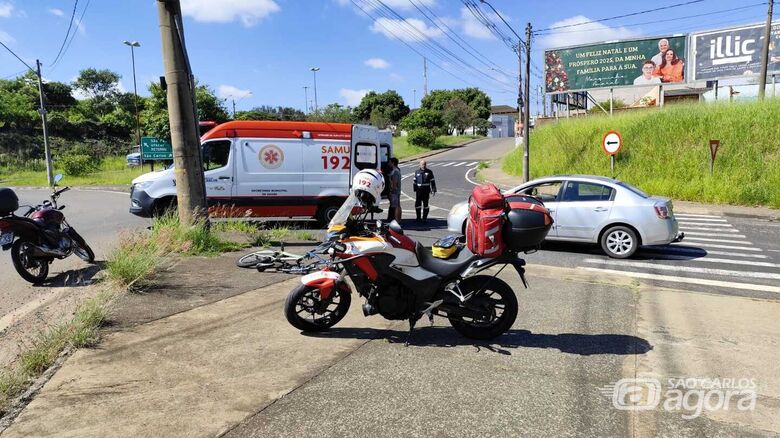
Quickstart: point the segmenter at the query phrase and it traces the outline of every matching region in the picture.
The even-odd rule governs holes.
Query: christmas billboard
[[[760,71],[760,65],[764,40],[765,24],[752,25],[693,34],[691,38],[692,46],[692,56],[695,60],[692,71],[693,80],[709,80],[733,77],[758,75]],[[780,71],[780,24],[775,24],[772,28],[770,38],[770,56],[768,68],[769,75]]]
[[[685,83],[685,67],[687,52],[686,36],[675,36],[625,41],[599,43],[583,46],[549,50],[545,51],[545,74],[546,92],[552,93],[599,88],[607,88],[623,86],[650,86],[665,83]]]

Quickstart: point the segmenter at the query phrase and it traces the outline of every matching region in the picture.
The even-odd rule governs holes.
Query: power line
[[[52,71],[64,57],[67,53],[76,35],[75,31],[71,36],[65,48],[61,58],[51,65],[50,71]],[[90,6],[91,0],[87,0],[84,8],[77,22],[77,26],[80,26],[82,23],[87,10]]]
[[[739,11],[766,5],[765,1],[745,6],[715,11],[710,12],[679,17],[656,20],[638,23],[626,24],[621,24],[621,27],[636,26],[651,24],[663,23],[671,21],[678,21],[692,18],[696,18],[726,13]],[[574,33],[598,31],[604,30],[601,28],[596,28],[594,29],[587,29],[567,30],[555,32],[548,32],[541,35],[551,35],[569,33]]]
[[[645,10],[616,16],[582,22],[571,24],[556,26],[538,30],[537,32],[540,32],[558,29],[574,27],[593,23],[597,23],[607,21],[639,15],[654,12],[660,11],[702,2],[706,0],[691,0],[689,1],[675,4],[652,9]]]
[[[59,60],[59,59],[62,54],[66,44],[67,44],[74,21],[77,8],[79,0],[75,0],[73,9],[68,28],[65,36],[58,52],[52,64],[56,64]]]
[[[5,44],[1,41],[0,40],[0,45],[6,49],[8,51],[18,60],[23,64],[31,71],[36,72],[34,71],[36,70],[31,67],[23,60],[12,50]]]
[[[474,17],[509,48],[517,53],[520,49],[518,44],[516,48],[514,41],[500,30],[490,18],[486,16],[475,2],[470,0],[463,0],[461,1]]]

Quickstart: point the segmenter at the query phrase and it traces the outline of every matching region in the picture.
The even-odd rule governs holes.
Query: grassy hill
[[[601,149],[602,135],[611,130],[619,131],[624,145],[616,158],[615,177],[630,183],[652,194],[699,202],[767,206],[780,209],[780,99],[770,99],[763,102],[670,105],[665,108],[625,113],[613,117],[601,116],[565,120],[540,127],[531,134],[531,173],[533,178],[556,174],[578,173],[610,176],[610,159]],[[518,149],[505,158],[502,170],[513,175],[521,175],[522,150]],[[714,173],[709,175],[709,139],[718,139],[722,142],[716,158]]]

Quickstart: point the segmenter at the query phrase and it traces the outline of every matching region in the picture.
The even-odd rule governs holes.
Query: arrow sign
[[[610,131],[604,136],[602,144],[602,148],[607,155],[613,156],[618,153],[618,152],[622,146],[622,139],[619,133],[615,131]]]

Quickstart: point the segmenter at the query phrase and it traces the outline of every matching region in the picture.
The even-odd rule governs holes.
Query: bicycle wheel
[[[254,268],[261,264],[272,264],[274,260],[273,254],[269,252],[254,252],[241,257],[236,263],[238,267],[245,268]]]

